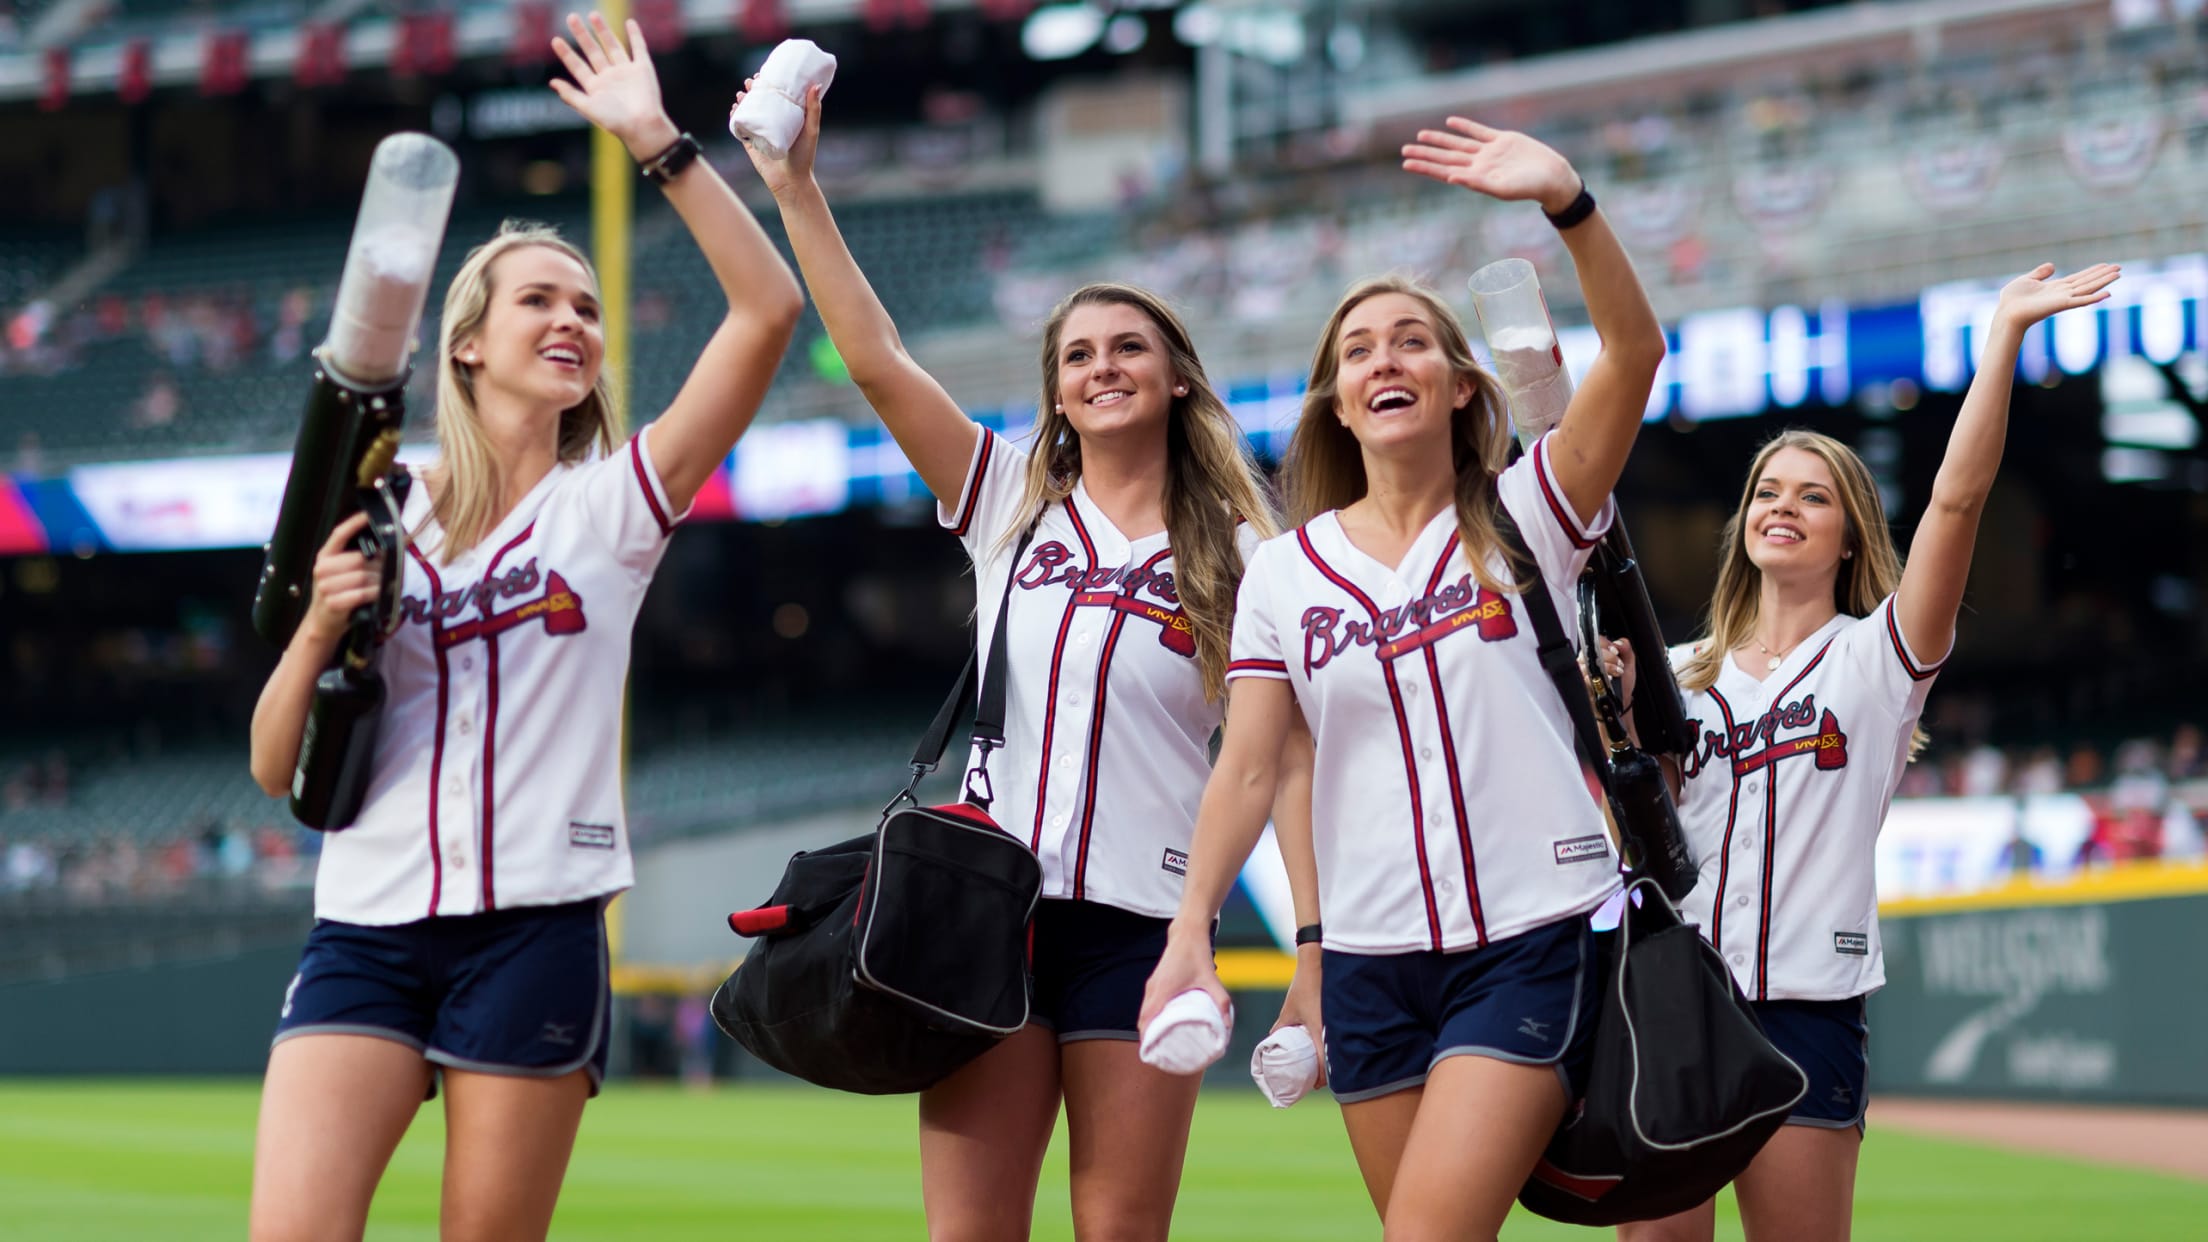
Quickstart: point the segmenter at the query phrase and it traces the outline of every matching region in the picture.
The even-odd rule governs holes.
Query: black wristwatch
[[[682,172],[702,154],[702,147],[690,133],[684,132],[666,149],[654,157],[642,162],[641,175],[657,184],[665,185]]]
[[[1322,924],[1317,923],[1300,926],[1296,931],[1294,939],[1296,945],[1317,944],[1323,943]]]

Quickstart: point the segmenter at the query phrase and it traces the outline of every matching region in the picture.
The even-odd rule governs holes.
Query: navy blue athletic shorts
[[[1145,988],[1165,949],[1169,921],[1090,901],[1047,899],[1038,902],[1032,926],[1032,969],[1034,984],[1030,1021],[1054,1031],[1060,1043],[1097,1039],[1138,1040],[1138,1020]]]
[[[1867,1029],[1865,997],[1834,1001],[1779,1000],[1751,1003],[1773,1045],[1802,1069],[1808,1080],[1808,1088],[1786,1123],[1836,1129],[1862,1128],[1867,1104]]]
[[[433,1065],[486,1073],[553,1078],[586,1069],[595,1094],[604,1077],[610,1039],[610,992],[602,898],[554,906],[521,907],[468,916],[436,917],[388,927],[317,920],[284,1000],[274,1043],[309,1033],[359,1034],[389,1039],[415,1048]]]
[[[1322,1002],[1330,1087],[1342,1103],[1366,1100],[1422,1085],[1435,1064],[1451,1056],[1478,1055],[1512,1062],[1555,1066],[1570,1099],[1578,1098],[1583,1088],[1598,994],[1598,956],[1588,920],[1576,915],[1470,951],[1368,955],[1326,950],[1323,957]]]

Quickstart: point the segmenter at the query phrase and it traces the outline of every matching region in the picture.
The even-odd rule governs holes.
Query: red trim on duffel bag
[[[932,813],[959,819],[994,830],[1002,831],[1001,826],[989,813],[971,803],[957,802],[926,808]]]
[[[790,908],[786,904],[758,908],[730,913],[727,917],[729,928],[738,936],[755,937],[782,930],[790,925]]]
[[[1535,1180],[1590,1202],[1596,1202],[1623,1182],[1623,1175],[1581,1175],[1569,1173],[1555,1166],[1544,1157],[1532,1172],[1531,1177]]]

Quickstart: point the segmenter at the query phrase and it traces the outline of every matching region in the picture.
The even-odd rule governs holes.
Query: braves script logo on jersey
[[[1196,654],[1192,626],[1178,605],[1172,572],[1153,569],[1156,559],[1142,565],[1087,570],[1074,563],[1074,552],[1059,541],[1050,541],[1035,548],[1014,582],[1025,591],[1058,585],[1073,591],[1075,607],[1108,607],[1161,625],[1160,644],[1191,659]],[[1164,603],[1153,603],[1137,598],[1144,591]]]
[[[1819,711],[1813,694],[1768,710],[1760,718],[1731,727],[1729,731],[1706,730],[1695,751],[1682,766],[1686,777],[1697,775],[1712,757],[1729,758],[1734,776],[1744,776],[1778,762],[1803,755],[1814,755],[1818,770],[1838,770],[1847,764],[1847,738],[1832,710]],[[1816,727],[1816,733],[1784,740],[1775,738],[1779,730]]]
[[[406,623],[449,622],[471,606],[482,614],[479,618],[438,630],[437,643],[442,648],[495,635],[541,617],[547,634],[558,636],[582,632],[587,627],[581,600],[558,572],[540,572],[536,557],[522,565],[483,581],[437,593],[428,601],[408,593],[402,600],[402,616]],[[528,595],[542,585],[542,595],[502,612],[492,611],[497,601]]]
[[[1309,606],[1301,618],[1306,642],[1304,666],[1307,673],[1317,670],[1353,646],[1374,646],[1377,658],[1384,662],[1423,648],[1467,627],[1476,627],[1481,640],[1494,643],[1514,636],[1519,632],[1510,601],[1485,586],[1476,586],[1469,572],[1458,580],[1398,607],[1380,612],[1372,622],[1345,617],[1341,608]]]

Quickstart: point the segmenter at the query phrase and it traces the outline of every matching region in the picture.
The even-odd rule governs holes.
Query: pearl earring
[[[1189,389],[1185,386],[1178,386],[1174,389],[1176,396],[1187,396]]]

